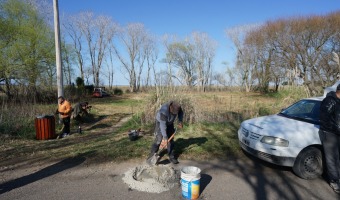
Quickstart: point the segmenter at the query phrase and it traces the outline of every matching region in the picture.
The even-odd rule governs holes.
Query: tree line
[[[312,93],[319,93],[322,87],[331,85],[339,78],[340,26],[340,12],[336,12],[323,16],[316,16],[300,17],[270,21],[263,24],[236,27],[225,30],[226,34],[233,42],[237,50],[237,60],[234,67],[228,67],[224,73],[218,73],[214,71],[214,60],[218,43],[207,34],[202,32],[194,32],[182,39],[174,35],[155,36],[141,23],[132,23],[122,26],[115,22],[111,17],[90,12],[83,12],[73,15],[62,15],[61,22],[62,48],[62,63],[65,84],[69,85],[77,78],[83,80],[88,84],[99,86],[105,83],[111,88],[115,84],[114,75],[119,68],[122,75],[128,80],[131,93],[141,90],[141,86],[154,86],[158,89],[164,86],[182,85],[202,91],[214,83],[222,86],[239,86],[247,91],[255,91],[268,92],[272,84],[277,91],[280,85],[306,85]],[[2,51],[0,58],[0,76],[1,90],[10,98],[19,94],[36,95],[42,87],[52,90],[56,84],[56,75],[53,20],[53,10],[51,5],[45,1],[31,0],[0,0],[0,47]],[[164,48],[164,55],[160,55],[160,48]]]
[[[244,85],[247,91],[257,89],[263,92],[268,92],[270,83],[274,84],[276,91],[281,84],[295,85],[302,84],[306,86],[312,94],[320,94],[323,88],[327,86],[333,85],[335,81],[339,79],[340,71],[339,59],[340,45],[340,11],[323,16],[317,16],[299,17],[287,19],[280,19],[273,21],[269,21],[263,24],[252,27],[241,27],[241,29],[233,29],[226,31],[237,48],[237,63],[235,69],[239,76],[242,85]]]

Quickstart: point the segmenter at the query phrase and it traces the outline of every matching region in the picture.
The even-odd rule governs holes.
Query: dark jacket
[[[171,102],[169,102],[164,104],[163,104],[156,114],[156,120],[159,125],[160,131],[163,136],[163,139],[168,139],[166,132],[167,127],[169,126],[173,126],[173,124],[177,116],[178,116],[178,121],[181,122],[183,121],[183,111],[181,107],[177,115],[170,113],[170,106]]]
[[[340,135],[340,99],[336,97],[336,92],[332,91],[326,95],[325,99],[321,102],[320,111],[320,129],[324,131],[335,133],[335,134]]]

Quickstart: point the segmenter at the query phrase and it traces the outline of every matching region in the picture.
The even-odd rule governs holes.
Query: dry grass
[[[252,117],[274,113],[276,113],[285,107],[291,104],[296,99],[287,96],[283,102],[281,98],[276,98],[262,95],[258,93],[232,92],[207,92],[203,93],[186,91],[186,92],[170,95],[158,101],[154,98],[147,102],[146,108],[144,109],[145,117],[145,123],[151,123],[153,119],[154,114],[161,104],[163,102],[170,100],[176,100],[180,102],[185,111],[185,121],[191,124],[208,121],[215,122],[224,122],[230,120],[241,120]]]
[[[88,99],[89,103],[93,106],[90,115],[82,125],[84,134],[75,134],[61,140],[49,140],[39,141],[32,139],[19,139],[1,135],[0,150],[0,170],[5,166],[22,167],[56,159],[61,159],[81,154],[85,154],[89,162],[95,162],[119,161],[133,158],[146,157],[153,139],[153,126],[154,114],[159,105],[151,100],[153,94],[144,93],[130,94],[99,99]],[[244,119],[261,115],[275,113],[292,103],[297,97],[286,95],[282,98],[261,95],[257,93],[227,92],[213,92],[199,93],[186,91],[182,93],[177,93],[168,98],[175,98],[182,102],[186,117],[185,126],[176,137],[176,151],[182,158],[193,159],[203,159],[232,157],[241,155],[237,139],[237,130],[240,122]],[[127,134],[128,129],[142,128],[145,132],[137,141],[129,141]],[[73,123],[72,129],[73,133],[77,132],[77,124]],[[143,118],[149,118],[148,124]],[[62,126],[57,124],[57,130]],[[41,112],[41,108],[35,108]]]

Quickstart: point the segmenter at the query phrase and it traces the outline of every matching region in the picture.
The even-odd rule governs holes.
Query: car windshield
[[[319,124],[319,119],[320,107],[321,101],[313,100],[301,100],[285,109],[284,109],[280,112],[280,116],[281,115],[299,120]]]

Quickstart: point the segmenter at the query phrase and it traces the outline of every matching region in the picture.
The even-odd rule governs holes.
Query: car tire
[[[323,171],[322,153],[321,150],[315,147],[308,147],[300,152],[295,161],[293,168],[293,172],[298,176],[304,179],[314,179],[319,177],[322,175]]]

